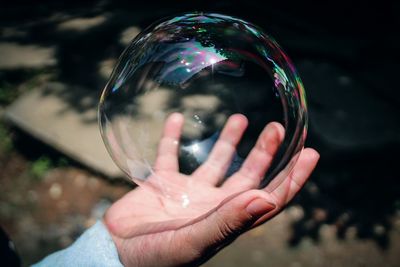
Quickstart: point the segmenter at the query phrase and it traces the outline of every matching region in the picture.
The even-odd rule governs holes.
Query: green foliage
[[[64,157],[61,157],[57,159],[51,158],[45,155],[43,155],[31,163],[30,172],[32,176],[39,179],[43,177],[48,171],[54,168],[61,168],[66,167],[70,165],[70,163],[68,159]]]
[[[54,167],[53,163],[50,158],[46,157],[47,156],[43,156],[32,162],[31,166],[30,171],[33,176],[37,178],[42,178],[48,171]]]
[[[17,98],[18,94],[18,90],[10,83],[6,81],[2,81],[1,83],[0,81],[0,104],[3,105],[7,105]]]
[[[56,75],[54,70],[46,68],[42,69],[17,70],[13,71],[0,71],[0,105],[6,106],[12,103],[19,95],[36,87],[46,81],[52,80]]]
[[[60,168],[66,167],[70,165],[70,163],[67,158],[63,157],[62,157],[58,159],[56,165],[58,167],[62,167]]]
[[[0,153],[1,153],[5,154],[11,151],[13,147],[12,138],[11,140],[10,134],[6,126],[1,122],[0,123]]]

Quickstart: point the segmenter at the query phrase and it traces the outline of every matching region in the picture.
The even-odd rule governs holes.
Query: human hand
[[[268,193],[265,188],[258,189],[259,183],[266,172],[284,136],[284,128],[278,123],[269,123],[260,135],[255,146],[251,151],[239,170],[220,185],[227,170],[235,150],[248,124],[247,119],[242,115],[237,114],[230,117],[207,160],[190,176],[179,173],[178,158],[178,143],[183,125],[183,116],[175,112],[167,119],[159,146],[153,176],[161,178],[173,187],[180,188],[190,196],[190,206],[183,209],[180,202],[169,201],[141,187],[134,189],[111,206],[105,214],[104,221],[116,245],[122,263],[126,266],[167,266],[198,265],[204,262],[243,233],[265,222],[275,216],[295,195],[302,187],[315,167],[320,155],[313,149],[307,148],[303,150],[292,172],[274,191]]]

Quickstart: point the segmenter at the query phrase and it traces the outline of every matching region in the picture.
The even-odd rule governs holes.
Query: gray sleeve
[[[94,266],[121,267],[123,266],[120,261],[116,247],[109,233],[104,224],[100,220],[97,223],[87,230],[69,247],[63,250],[54,253],[48,256],[40,262],[33,265],[34,267],[53,266]]]

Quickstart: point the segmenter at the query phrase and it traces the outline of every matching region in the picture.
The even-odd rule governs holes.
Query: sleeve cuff
[[[120,261],[116,247],[105,225],[100,220],[97,223],[87,230],[69,247],[63,250],[54,253],[48,256],[40,262],[32,266],[40,267],[47,266],[104,266],[121,267],[123,266]]]

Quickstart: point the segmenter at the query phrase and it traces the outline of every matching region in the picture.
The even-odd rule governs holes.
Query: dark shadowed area
[[[277,40],[294,62],[303,81],[307,95],[309,111],[309,127],[307,145],[315,148],[321,153],[321,160],[311,179],[286,211],[267,224],[245,235],[205,266],[400,266],[400,190],[398,164],[400,145],[400,91],[397,84],[399,51],[400,4],[395,1],[333,1],[329,3],[312,1],[294,2],[271,1],[261,5],[259,1],[143,1],[139,4],[129,1],[106,1],[87,0],[76,4],[71,2],[43,1],[39,4],[28,1],[15,1],[2,5],[0,12],[0,226],[13,241],[23,266],[34,263],[46,255],[69,245],[88,227],[100,218],[107,207],[131,188],[128,184],[107,176],[59,149],[22,129],[3,117],[7,110],[19,97],[44,87],[38,97],[55,96],[62,101],[64,111],[74,110],[78,114],[84,114],[81,120],[84,125],[96,124],[95,110],[102,90],[117,59],[131,39],[140,31],[158,19],[184,11],[210,11],[236,16],[257,24]],[[61,84],[71,90],[53,90],[55,84]],[[39,105],[25,107],[26,112],[41,109]]]

